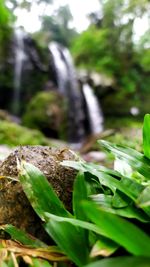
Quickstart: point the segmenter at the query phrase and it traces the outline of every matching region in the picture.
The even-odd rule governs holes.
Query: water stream
[[[56,42],[51,42],[49,45],[49,49],[52,55],[54,63],[56,75],[58,77],[56,77],[58,85],[59,92],[63,94],[64,96],[66,93],[66,85],[68,78],[68,74],[67,67],[64,60],[61,52],[60,47]]]
[[[24,32],[20,29],[16,29],[14,34],[15,44],[15,48],[14,52],[15,56],[14,71],[14,86],[13,97],[12,104],[13,102],[12,110],[13,114],[18,115],[19,115],[20,107],[20,101],[21,101],[20,97],[21,93],[21,80],[23,64],[24,61],[26,56],[24,50],[24,39],[23,41],[24,36]]]
[[[85,136],[84,122],[84,113],[82,105],[83,100],[82,99],[82,95],[80,90],[79,89],[77,81],[76,73],[73,62],[72,58],[68,49],[54,42],[52,42],[49,46],[53,59],[55,69],[59,92],[63,94],[66,98],[68,101],[69,112],[68,113],[68,140],[75,143],[83,140]]]
[[[103,129],[103,124],[104,120],[102,111],[99,103],[97,98],[94,93],[92,88],[91,87],[88,83],[84,83],[82,88],[86,104],[87,108],[88,116],[89,120],[90,128],[92,134],[97,134],[102,132],[104,128]]]

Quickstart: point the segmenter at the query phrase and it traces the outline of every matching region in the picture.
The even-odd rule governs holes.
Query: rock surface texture
[[[19,160],[23,159],[28,162],[39,168],[44,174],[53,187],[55,191],[64,204],[68,209],[71,209],[71,202],[73,183],[76,173],[73,169],[67,168],[60,165],[60,162],[64,160],[74,160],[75,158],[74,154],[70,150],[66,148],[62,149],[56,149],[44,146],[23,146],[25,147],[20,147],[13,151],[5,160],[1,162],[0,167],[0,176],[4,176],[7,178],[0,179],[0,224],[12,224],[21,229],[25,230],[29,233],[45,241],[47,237],[43,229],[41,221],[35,213],[30,204],[23,191],[20,182],[14,181],[6,177],[10,177],[14,178],[18,177],[17,162],[16,163],[17,157]]]

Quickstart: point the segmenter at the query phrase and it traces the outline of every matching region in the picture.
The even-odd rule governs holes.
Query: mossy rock
[[[36,94],[29,103],[28,105],[25,113],[22,120],[24,125],[25,125],[31,128],[35,128],[40,130],[46,134],[47,136],[56,138],[65,139],[65,133],[64,135],[66,124],[66,110],[67,106],[64,97],[59,94],[59,93],[55,91],[50,91],[52,92],[41,92]]]
[[[15,123],[3,120],[0,120],[0,144],[6,144],[10,146],[27,145],[50,145],[50,141],[46,138],[44,136],[40,131],[36,130],[32,130],[22,126]]]
[[[21,161],[23,159],[28,162],[39,168],[41,171],[47,178],[47,179],[52,186],[58,196],[64,204],[68,210],[71,210],[71,204],[73,185],[74,179],[76,175],[76,171],[74,169],[63,166],[60,163],[64,160],[75,160],[76,158],[75,154],[70,150],[66,148],[62,149],[57,149],[46,146],[24,146],[18,148],[11,153],[0,165],[0,175],[5,177],[0,180],[0,224],[11,224],[17,227],[26,231],[34,236],[46,241],[47,236],[42,226],[42,222],[36,214],[32,208],[25,194],[19,181],[10,180],[11,176],[13,179],[14,177],[18,178],[19,172],[17,166],[17,160]]]
[[[13,118],[6,110],[0,109],[0,120],[4,120],[9,122],[13,122]]]

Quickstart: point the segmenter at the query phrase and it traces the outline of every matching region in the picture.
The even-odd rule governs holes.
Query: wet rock
[[[16,149],[1,163],[0,168],[0,176],[6,176],[6,178],[0,180],[0,224],[12,224],[19,228],[26,230],[29,233],[43,240],[47,240],[47,236],[44,231],[42,227],[42,222],[35,213],[25,195],[19,182],[13,181],[7,178],[8,176],[14,178],[18,177],[18,172],[17,168],[16,159],[23,159],[27,162],[31,163],[35,166],[39,168],[45,175],[59,197],[63,202],[67,209],[71,210],[71,203],[73,182],[76,174],[76,172],[72,169],[61,166],[60,163],[63,160],[74,160],[75,158],[74,154],[66,148],[62,149],[56,149],[44,146],[24,146]]]
[[[12,148],[8,147],[10,146],[4,145],[0,145],[0,165],[3,159],[4,160],[7,156],[8,158],[8,155],[12,152]]]

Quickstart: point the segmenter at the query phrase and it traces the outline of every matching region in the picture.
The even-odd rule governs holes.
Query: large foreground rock
[[[18,177],[18,173],[16,159],[18,158],[19,160],[23,159],[28,162],[39,168],[45,175],[59,197],[63,202],[68,209],[71,209],[71,202],[73,182],[76,174],[75,170],[61,166],[60,163],[63,160],[72,159],[70,160],[76,159],[74,155],[70,150],[66,149],[56,149],[48,147],[40,146],[24,146],[17,149],[13,152],[1,163],[0,168],[0,176],[6,176],[4,179],[0,179],[0,224],[12,224],[43,240],[46,240],[46,235],[42,227],[42,222],[35,213],[25,195],[19,182],[13,181],[7,178],[7,176],[11,177]]]

